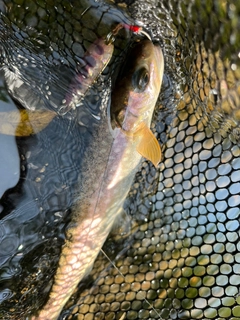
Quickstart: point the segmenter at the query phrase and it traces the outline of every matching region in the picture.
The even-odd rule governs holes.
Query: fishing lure
[[[59,113],[62,115],[66,114],[69,110],[74,109],[78,106],[82,99],[85,97],[86,93],[89,89],[106,67],[111,59],[114,49],[113,41],[105,40],[112,37],[112,32],[105,38],[107,39],[101,38],[97,39],[94,43],[92,43],[86,52],[83,59],[84,63],[83,67],[79,71],[76,76],[71,83],[69,88],[69,92],[66,97],[61,108],[59,109]]]
[[[99,38],[92,44],[90,46],[86,52],[83,59],[84,63],[85,63],[71,84],[69,89],[69,93],[64,101],[62,106],[59,111],[62,115],[67,113],[68,111],[77,107],[86,94],[86,93],[99,76],[104,70],[108,64],[112,57],[114,49],[114,42],[117,35],[120,30],[124,28],[129,30],[138,35],[145,35],[150,41],[151,39],[148,33],[144,31],[142,27],[135,25],[131,25],[119,23],[111,32],[107,34],[106,38]]]

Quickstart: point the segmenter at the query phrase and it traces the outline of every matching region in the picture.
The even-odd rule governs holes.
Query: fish
[[[124,77],[130,86],[124,89],[128,91],[124,95],[127,102],[121,106],[122,100],[122,94],[117,81],[113,93],[121,105],[108,103],[108,108],[104,109],[103,114],[98,125],[92,133],[93,137],[86,150],[82,163],[84,169],[79,182],[79,191],[78,198],[72,209],[71,220],[65,231],[65,242],[62,248],[58,265],[48,299],[43,307],[37,314],[30,317],[31,320],[56,320],[65,304],[73,293],[80,281],[89,274],[96,258],[113,226],[121,213],[124,202],[132,184],[143,154],[151,154],[152,141],[148,144],[150,124],[161,86],[164,67],[163,55],[160,46],[154,44],[149,40],[143,40],[136,43],[128,57],[129,61]],[[156,163],[160,158],[160,154],[156,157],[149,156],[150,160]],[[125,116],[121,119],[120,115],[122,108]],[[114,115],[111,121],[108,120],[112,112]],[[144,146],[140,147],[143,142]]]

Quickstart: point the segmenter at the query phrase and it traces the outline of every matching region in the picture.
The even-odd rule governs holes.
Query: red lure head
[[[135,25],[133,25],[123,24],[123,27],[130,30],[131,31],[136,34],[145,35],[151,42],[152,40],[150,36],[146,31],[144,31],[142,27]]]
[[[111,32],[107,35],[106,40],[107,43],[111,43],[114,42],[115,38],[115,37],[122,28],[129,30],[135,34],[139,35],[143,35],[147,37],[151,42],[152,40],[152,39],[149,34],[145,31],[143,29],[141,26],[125,24],[121,23],[114,28],[112,32]]]

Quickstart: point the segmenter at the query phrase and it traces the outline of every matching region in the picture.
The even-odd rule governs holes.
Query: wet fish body
[[[132,91],[128,91],[130,99],[129,104],[126,109],[123,127],[117,127],[113,129],[113,137],[110,133],[107,113],[102,118],[99,127],[94,134],[93,141],[85,155],[83,163],[85,170],[80,182],[79,201],[74,209],[71,221],[66,232],[66,239],[61,254],[58,267],[48,301],[36,317],[30,318],[34,320],[52,320],[57,319],[64,305],[72,294],[78,284],[90,271],[94,262],[116,219],[121,211],[125,199],[130,188],[142,155],[136,149],[139,142],[132,136],[143,123],[149,128],[150,123],[157,98],[160,90],[163,72],[163,58],[161,50],[158,46],[154,46],[150,40],[137,43],[139,53],[134,58],[132,72],[140,66],[148,69],[150,77],[144,91],[135,95],[131,95]],[[144,96],[141,106],[135,104],[134,96],[139,98],[139,94]],[[132,122],[132,112],[135,112],[135,123]],[[132,127],[125,127],[131,122]],[[128,90],[133,90],[132,85]],[[133,76],[131,71],[129,78]],[[150,100],[151,104],[146,105]],[[149,98],[154,95],[154,99]]]

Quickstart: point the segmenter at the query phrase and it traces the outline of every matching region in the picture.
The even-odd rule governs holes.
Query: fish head
[[[116,82],[116,86],[112,98],[111,114],[113,121],[125,131],[129,133],[134,133],[141,127],[143,123],[149,127],[156,102],[160,91],[164,68],[164,61],[162,51],[159,45],[154,45],[152,41],[147,39],[135,43],[127,59],[127,62],[120,80]]]

